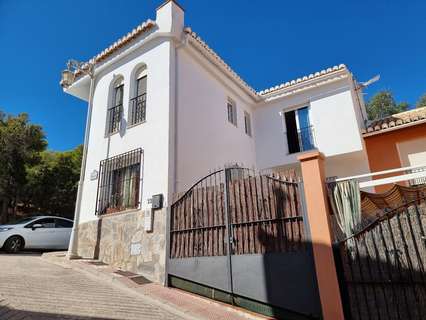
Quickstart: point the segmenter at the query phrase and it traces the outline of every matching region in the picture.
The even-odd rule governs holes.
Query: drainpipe
[[[172,192],[175,193],[177,189],[177,175],[176,171],[177,163],[177,132],[177,128],[178,120],[177,122],[178,112],[178,57],[178,50],[184,47],[188,44],[188,38],[187,34],[184,34],[183,38],[177,45],[175,49],[175,71],[174,80],[175,84],[174,89],[174,104],[175,108],[174,113],[175,113],[174,118],[174,162],[173,183]]]
[[[80,258],[78,255],[78,228],[80,220],[81,207],[81,203],[83,191],[84,180],[86,168],[88,148],[89,139],[90,135],[90,127],[92,118],[93,100],[95,83],[94,70],[94,64],[93,64],[89,73],[88,74],[90,77],[90,88],[88,105],[88,109],[86,121],[85,135],[84,140],[82,160],[81,168],[80,177],[78,184],[78,188],[77,197],[74,216],[74,220],[67,257],[69,259],[75,259]]]
[[[177,121],[178,109],[178,50],[186,46],[188,42],[188,38],[186,34],[184,34],[183,38],[176,46],[174,52],[174,60],[175,64],[174,73],[174,92],[173,90],[174,98],[174,102],[173,137],[173,152],[170,154],[173,158],[171,162],[172,164],[172,172],[171,176],[173,180],[169,189],[168,206],[167,210],[166,227],[166,255],[165,276],[165,280],[164,285],[168,287],[169,277],[168,277],[170,250],[170,229],[171,223],[170,219],[171,215],[171,203],[173,195],[177,189],[177,127],[178,119]]]

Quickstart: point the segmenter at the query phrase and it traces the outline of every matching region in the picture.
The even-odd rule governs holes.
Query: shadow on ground
[[[82,316],[66,314],[52,313],[46,313],[15,309],[8,306],[2,306],[3,302],[0,297],[0,319],[17,320],[25,319],[38,320],[51,320],[55,319],[82,320],[122,320],[118,318],[102,318],[86,316]]]
[[[30,249],[22,251],[18,253],[8,253],[3,250],[0,249],[0,256],[40,256],[44,253],[51,252],[59,251],[57,250],[30,250]]]

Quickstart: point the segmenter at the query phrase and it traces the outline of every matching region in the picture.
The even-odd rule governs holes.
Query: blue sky
[[[382,89],[391,89],[398,100],[414,104],[419,96],[426,91],[426,1],[344,1],[214,0],[181,0],[180,4],[186,9],[186,24],[203,37],[211,47],[251,85],[257,89],[262,89],[344,62],[361,82],[379,73],[382,80],[367,89],[367,97]],[[27,112],[33,122],[41,124],[47,134],[50,150],[67,150],[81,143],[83,139],[86,110],[86,103],[63,93],[58,83],[61,71],[69,58],[85,60],[93,56],[147,18],[155,19],[155,9],[163,0],[92,1],[88,0],[0,0],[0,109],[13,114]]]

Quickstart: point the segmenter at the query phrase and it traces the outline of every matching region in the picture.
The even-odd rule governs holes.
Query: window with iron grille
[[[108,109],[108,133],[111,134],[119,131],[122,116],[123,104],[123,100],[124,86],[125,85],[121,84],[114,88],[114,97],[112,106]]]
[[[140,181],[142,149],[136,149],[129,152],[103,160],[100,164],[97,197],[96,214],[100,215],[122,211],[128,209],[134,209],[139,207]]]
[[[146,117],[146,102],[147,80],[147,76],[142,76],[136,80],[136,96],[130,100],[130,108],[129,121],[130,125],[134,125],[145,121]]]

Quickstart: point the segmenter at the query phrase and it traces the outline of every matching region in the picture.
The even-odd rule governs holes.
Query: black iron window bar
[[[114,133],[118,131],[119,131],[120,127],[121,120],[122,118],[123,108],[122,104],[120,104],[108,109],[109,128],[108,133]]]
[[[100,164],[98,185],[96,207],[96,214],[101,215],[131,209],[135,209],[139,207],[140,178],[141,166],[142,149],[136,149],[129,152],[103,160]]]
[[[146,93],[144,93],[130,100],[130,125],[134,125],[145,121],[146,119]]]

